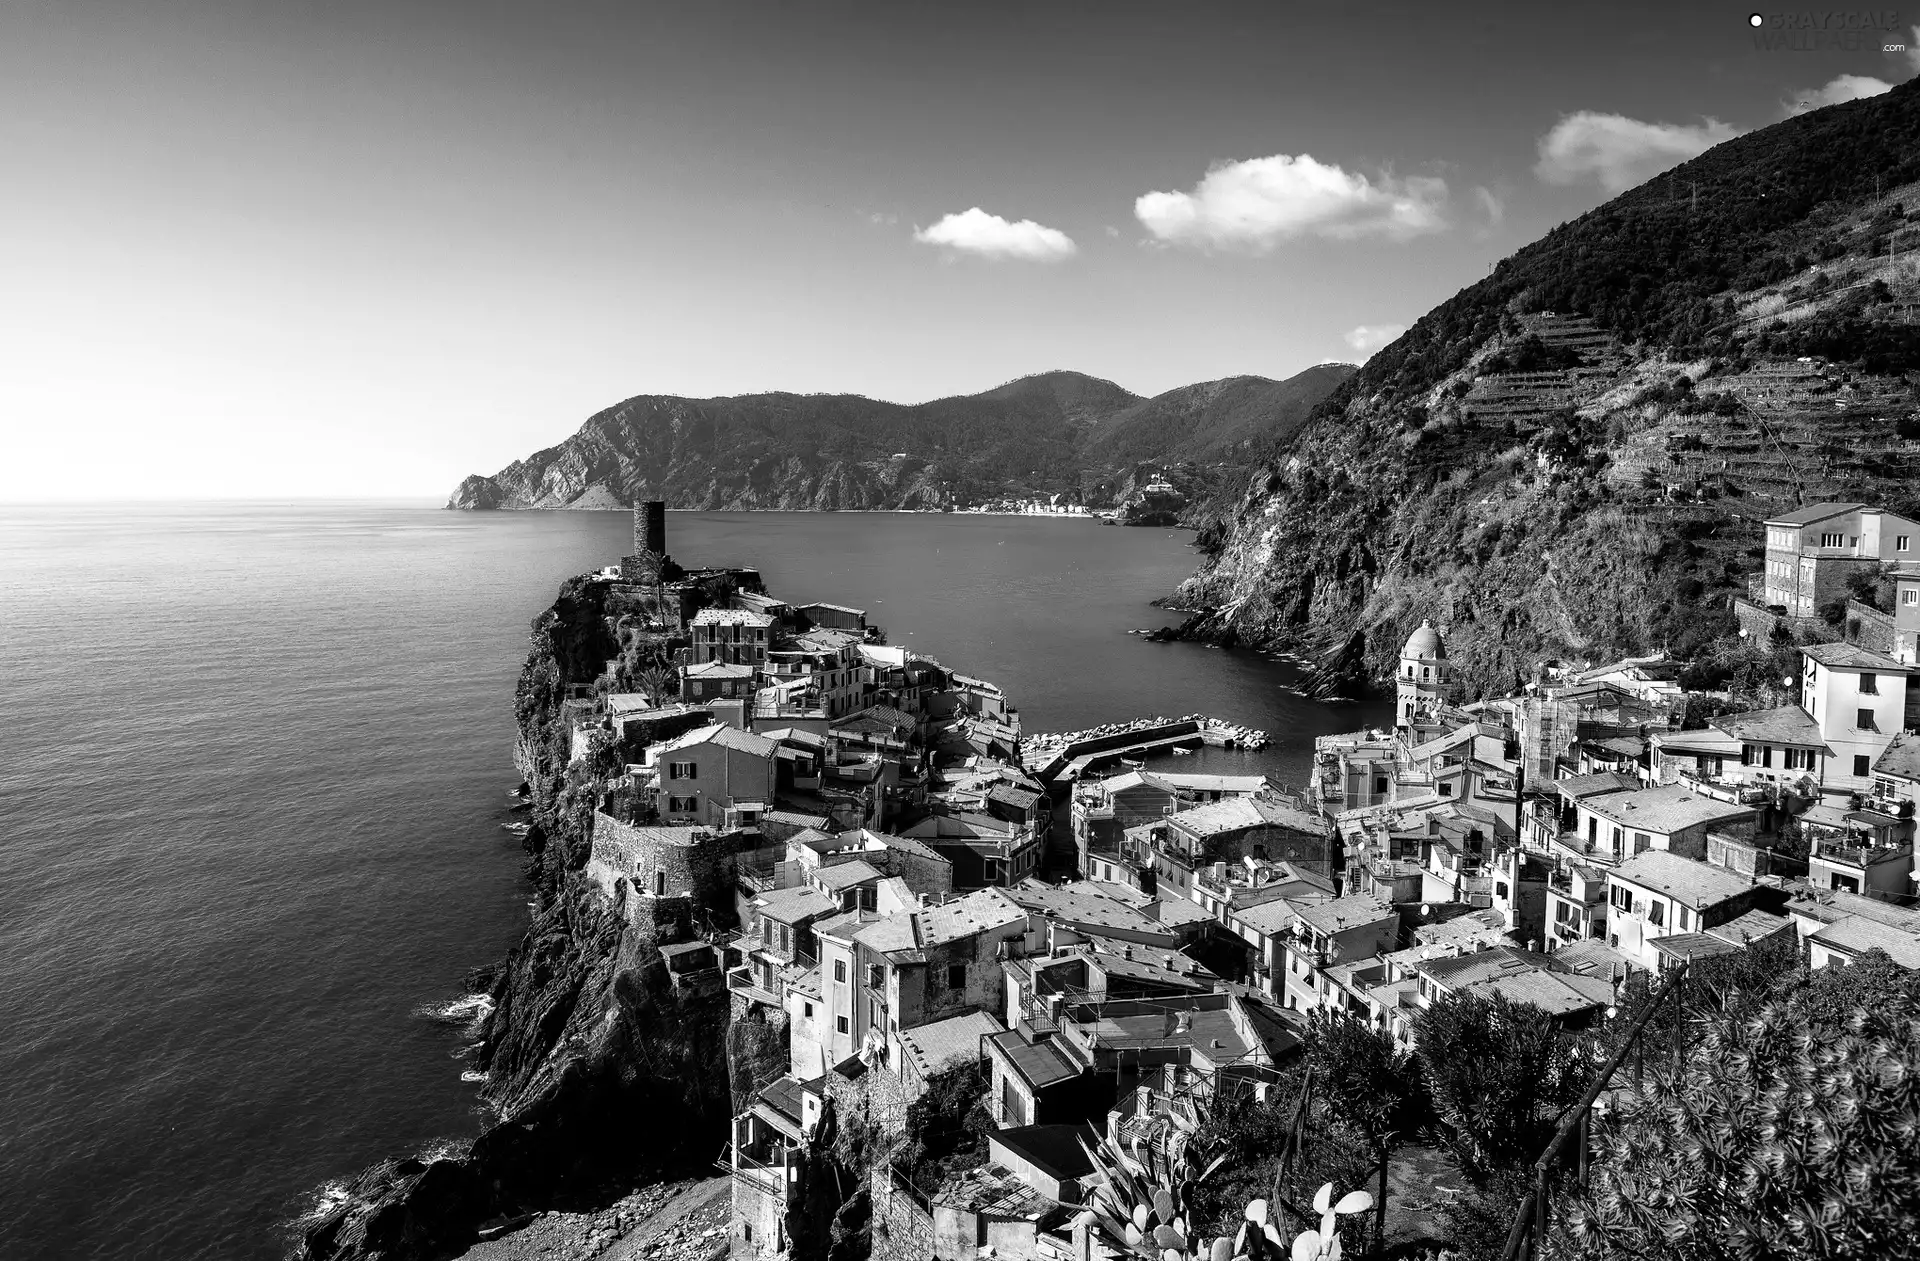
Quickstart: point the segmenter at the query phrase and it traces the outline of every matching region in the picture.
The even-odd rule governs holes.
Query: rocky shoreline
[[[569,770],[560,706],[570,686],[590,680],[610,654],[602,609],[591,585],[574,579],[538,620],[516,696],[516,765],[525,778],[530,825],[522,838],[533,896],[528,930],[504,961],[469,975],[469,987],[489,999],[473,1062],[488,1077],[481,1095],[496,1117],[463,1152],[381,1160],[353,1179],[302,1225],[293,1255],[301,1261],[450,1261],[494,1232],[542,1212],[599,1212],[652,1182],[709,1174],[733,1111],[729,1058],[712,1050],[729,1044],[726,996],[676,993],[656,949],[593,895],[583,878],[594,783]]]

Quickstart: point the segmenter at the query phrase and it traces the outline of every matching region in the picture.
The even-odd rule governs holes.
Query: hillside
[[[1784,507],[1829,497],[1920,507],[1919,278],[1911,249],[1920,244],[1920,83],[1878,97],[1823,109],[1735,139],[1555,230],[1428,314],[1332,393],[1276,454],[1206,509],[1200,541],[1209,558],[1174,601],[1201,612],[1189,634],[1306,649],[1363,638],[1366,672],[1383,678],[1406,633],[1425,615],[1442,624],[1471,691],[1509,687],[1541,657],[1595,658],[1662,648],[1687,656],[1730,628],[1728,600],[1760,566],[1763,518]]]
[[[906,406],[849,395],[770,394],[700,400],[654,395],[636,396],[594,415],[570,438],[487,477],[472,475],[453,493],[449,508],[612,508],[651,497],[675,507],[715,509],[941,509],[998,499],[1064,494],[1083,503],[1109,504],[1133,486],[1136,464],[1185,462],[1187,484],[1211,486],[1225,469],[1207,470],[1253,439],[1288,433],[1353,370],[1345,365],[1319,365],[1282,382],[1244,376],[1183,388],[1146,400],[1110,382],[1077,373],[1055,372],[1024,378],[983,393]]]

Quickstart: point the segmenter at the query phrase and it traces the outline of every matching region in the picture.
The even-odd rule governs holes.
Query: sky
[[[678,3],[12,0],[0,26],[0,500],[444,496],[460,481],[562,440],[593,412],[636,393],[848,392],[905,402],[976,392],[1032,372],[1073,368],[1148,394],[1235,373],[1283,377],[1324,360],[1355,361],[1549,228],[1729,136],[1913,77],[1920,11],[1780,12],[1723,4],[1030,3]]]

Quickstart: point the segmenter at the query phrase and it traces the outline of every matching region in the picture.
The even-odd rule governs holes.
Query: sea
[[[626,513],[451,513],[428,503],[382,501],[0,506],[0,1084],[0,1259],[283,1258],[299,1224],[360,1168],[384,1156],[455,1151],[485,1123],[465,1054],[480,1002],[462,991],[468,969],[500,958],[523,930],[528,892],[510,810],[512,694],[532,622],[566,577],[614,562],[632,546]],[[1137,716],[1203,712],[1273,732],[1262,754],[1206,750],[1168,768],[1267,772],[1303,781],[1316,735],[1387,720],[1385,705],[1311,703],[1290,690],[1298,671],[1266,656],[1130,636],[1177,619],[1149,605],[1194,568],[1190,533],[1065,518],[853,513],[669,513],[669,550],[681,563],[755,565],[776,595],[859,606],[898,643],[1003,685],[1030,731],[1076,729]]]

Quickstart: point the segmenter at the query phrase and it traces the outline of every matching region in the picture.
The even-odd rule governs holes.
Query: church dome
[[[1446,660],[1445,646],[1438,632],[1428,620],[1423,619],[1421,626],[1410,635],[1403,648],[1401,657],[1428,660]]]

